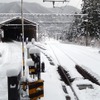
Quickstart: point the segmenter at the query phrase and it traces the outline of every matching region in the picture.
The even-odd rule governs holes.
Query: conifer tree
[[[100,1],[98,0],[81,0],[83,1],[82,12],[83,14],[87,14],[87,16],[83,17],[82,28],[84,28],[85,32],[86,30],[88,34],[89,33],[90,36],[93,37],[98,37],[100,34]]]

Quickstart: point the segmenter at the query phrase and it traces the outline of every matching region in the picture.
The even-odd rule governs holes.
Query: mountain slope
[[[36,3],[30,3],[24,2],[23,9],[24,13],[50,13],[52,12],[46,9],[48,8],[43,7],[40,5]],[[20,2],[12,2],[10,3],[0,3],[0,13],[20,13],[21,11],[21,6]]]
[[[61,13],[74,14],[75,12],[80,13],[80,10],[72,6],[66,6],[62,7],[50,8],[52,12],[57,13]]]
[[[20,7],[20,5],[16,2],[17,3],[13,2],[11,3],[6,3],[0,4],[0,13],[14,13],[21,12]]]
[[[48,9],[44,7],[39,4],[35,3],[29,3],[25,2],[24,5],[24,9],[26,9],[31,13],[50,13],[52,12]]]
[[[48,8],[44,7],[39,4],[35,3],[32,3],[24,2],[24,6],[23,9],[24,13],[63,13],[72,14],[76,12],[80,12],[80,10],[74,7],[70,6],[59,7],[53,8]],[[21,6],[20,2],[11,2],[9,3],[0,3],[0,13],[20,13],[21,11]]]

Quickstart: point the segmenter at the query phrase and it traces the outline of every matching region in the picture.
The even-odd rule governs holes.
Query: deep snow
[[[77,93],[77,96],[78,94],[80,100],[99,100],[100,96],[100,86],[94,84],[87,80],[84,80],[82,76],[77,72],[75,68],[75,64],[81,64],[82,66],[84,65],[91,73],[95,73],[94,75],[100,79],[100,56],[99,49],[97,48],[88,47],[75,45],[71,44],[64,44],[54,40],[50,40],[42,43],[42,45],[40,42],[39,45],[43,46],[41,47],[46,49],[40,49],[43,53],[41,53],[41,61],[44,61],[46,66],[45,73],[42,73],[41,76],[43,77],[41,77],[44,81],[44,97],[40,99],[43,100],[66,100],[65,97],[66,95],[70,95],[71,96],[71,100],[75,100],[75,99],[71,91],[70,90],[69,86],[65,85],[60,79],[60,77],[57,71],[57,68],[60,63],[66,70],[68,70],[71,75],[71,76],[75,78],[75,80],[72,84],[73,87]],[[8,96],[7,98],[7,70],[16,68],[20,69],[17,67],[22,67],[22,54],[21,43],[19,42],[16,42],[12,43],[0,43],[0,55],[1,53],[0,60],[0,100],[7,100]],[[92,84],[94,89],[89,89],[89,88],[81,90],[78,89],[77,84],[87,84],[88,81],[88,84]],[[51,58],[55,65],[51,65],[49,60],[48,60],[47,56],[49,56]],[[66,88],[68,92],[68,94],[65,93],[62,88],[62,86],[63,84]],[[25,45],[25,58],[27,62],[27,50]],[[27,77],[29,77],[28,72],[28,67],[26,63],[26,73]],[[44,52],[47,55],[46,57],[44,54]],[[57,59],[55,58],[57,57]],[[56,57],[55,56],[56,54]]]

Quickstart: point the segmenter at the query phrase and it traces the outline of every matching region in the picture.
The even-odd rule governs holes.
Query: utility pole
[[[22,57],[23,69],[23,76],[25,76],[25,60],[24,47],[24,24],[23,11],[23,0],[21,0],[21,17],[22,29]]]
[[[86,46],[88,46],[88,22],[86,22]]]

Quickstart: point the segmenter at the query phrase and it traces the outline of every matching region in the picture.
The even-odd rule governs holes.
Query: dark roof
[[[1,22],[0,24],[1,26],[4,25],[9,25],[7,26],[12,25],[21,25],[22,21],[21,17],[16,17],[9,19]],[[35,26],[38,24],[35,22],[33,22],[25,18],[24,19],[24,24]]]

